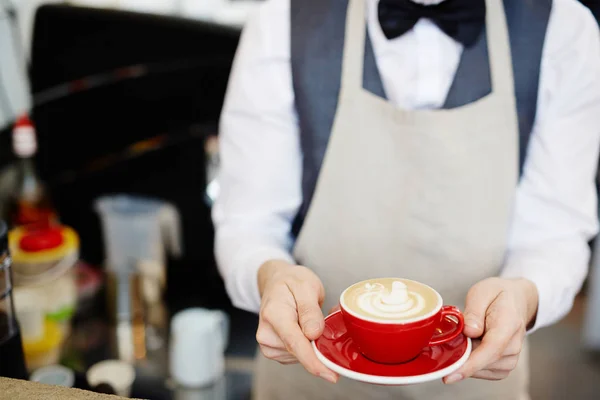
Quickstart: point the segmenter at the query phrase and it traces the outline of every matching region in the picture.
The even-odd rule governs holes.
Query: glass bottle
[[[17,122],[13,130],[13,150],[18,159],[18,174],[17,187],[12,200],[10,210],[11,222],[13,226],[38,226],[45,227],[56,222],[56,214],[46,190],[36,171],[34,160],[37,150],[37,140],[34,125],[27,116],[22,116]]]

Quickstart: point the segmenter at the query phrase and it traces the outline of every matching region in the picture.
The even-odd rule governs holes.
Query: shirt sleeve
[[[296,215],[301,202],[301,154],[291,78],[289,40],[289,0],[269,0],[261,5],[244,29],[232,70],[220,123],[219,141],[221,164],[218,180],[220,191],[213,208],[213,219],[216,231],[215,251],[218,265],[229,295],[234,305],[247,311],[258,312],[260,305],[257,277],[258,268],[269,259],[280,259],[293,262],[290,252],[292,241],[290,234],[292,221]]]
[[[589,11],[576,2],[556,0],[549,23],[543,59],[538,104],[538,113],[530,141],[526,163],[515,201],[514,216],[506,262],[501,275],[505,277],[525,277],[537,286],[539,297],[537,318],[531,332],[556,322],[568,313],[587,275],[590,255],[588,242],[598,231],[596,177],[600,139],[600,44],[598,26]]]

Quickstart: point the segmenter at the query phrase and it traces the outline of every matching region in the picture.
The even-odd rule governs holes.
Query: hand
[[[336,312],[341,310],[339,303],[338,305],[333,306],[329,311],[327,315],[330,315]]]
[[[322,283],[314,273],[305,267],[292,265],[282,261],[269,261],[260,267],[258,275],[259,290],[261,294],[261,308],[259,316],[259,324],[256,337],[263,355],[282,364],[290,364],[300,362],[307,371],[328,381],[333,383],[337,382],[338,376],[323,365],[317,358],[310,342],[321,336],[324,328],[324,319],[321,309],[325,294]]]
[[[523,279],[513,279],[491,278],[482,281],[473,286],[467,294],[465,312],[465,335],[473,339],[481,338],[481,341],[474,341],[474,350],[464,366],[457,371],[444,379],[445,384],[454,383],[469,377],[490,380],[500,380],[506,378],[517,365],[528,325],[535,319],[538,303],[538,296],[536,287],[531,281]]]

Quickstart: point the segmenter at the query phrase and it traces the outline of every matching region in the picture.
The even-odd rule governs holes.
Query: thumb
[[[485,319],[488,307],[498,295],[498,290],[492,282],[488,281],[482,281],[473,286],[469,291],[466,298],[466,302],[464,314],[465,324],[464,334],[471,338],[478,338],[483,335],[485,327]]]
[[[320,307],[321,294],[319,290],[315,290],[315,288],[308,285],[303,285],[292,291],[292,292],[296,301],[298,320],[304,334],[309,340],[314,340],[321,336],[324,328],[324,317]]]

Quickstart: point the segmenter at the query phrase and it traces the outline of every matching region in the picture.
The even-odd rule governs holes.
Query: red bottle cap
[[[33,127],[34,124],[33,123],[28,115],[29,114],[24,114],[20,116],[15,123],[14,127],[16,128],[21,127]]]
[[[45,229],[30,229],[21,237],[19,244],[20,248],[28,252],[35,252],[57,248],[64,243],[64,239],[60,228],[47,228]]]

